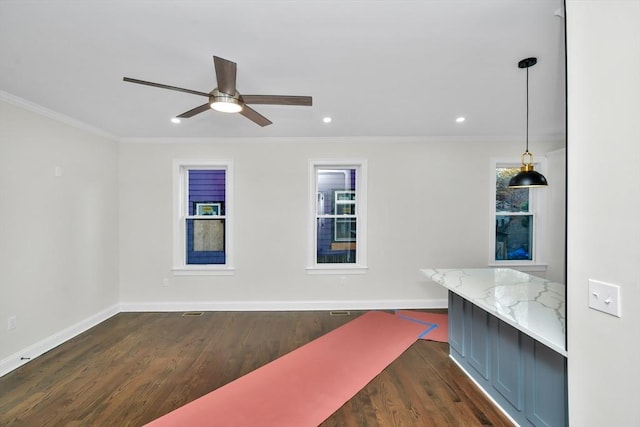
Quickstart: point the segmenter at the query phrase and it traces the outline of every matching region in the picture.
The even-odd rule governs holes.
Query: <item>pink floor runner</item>
[[[183,406],[148,424],[152,427],[183,426],[266,427],[313,427],[320,424],[352,397],[401,354],[427,329],[423,323],[408,320],[380,311],[368,312],[327,334],[202,397]]]

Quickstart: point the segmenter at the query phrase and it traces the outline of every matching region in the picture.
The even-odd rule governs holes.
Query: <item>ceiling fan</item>
[[[262,127],[272,124],[270,120],[251,108],[247,104],[291,105],[312,106],[312,97],[308,96],[264,95],[241,95],[236,88],[236,79],[237,63],[215,56],[213,57],[216,75],[217,87],[208,93],[162,84],[124,77],[123,81],[194,94],[209,98],[208,102],[176,116],[178,118],[189,118],[210,109],[231,113],[239,113]]]

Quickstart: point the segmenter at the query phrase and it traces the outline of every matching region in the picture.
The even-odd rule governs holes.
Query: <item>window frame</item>
[[[491,159],[490,180],[490,215],[489,250],[489,266],[496,267],[516,267],[524,271],[545,271],[547,266],[545,261],[546,243],[545,239],[547,216],[546,206],[547,200],[547,191],[543,188],[529,188],[529,212],[524,213],[514,212],[496,212],[496,168],[519,168],[522,164],[512,159],[496,158]],[[532,260],[497,260],[495,256],[496,240],[496,219],[498,215],[517,216],[532,216],[533,229],[532,238]],[[547,164],[546,158],[538,157],[534,163],[535,170],[546,175]]]
[[[343,159],[339,160],[309,160],[308,175],[308,252],[306,269],[308,274],[364,274],[367,270],[367,161],[363,159]],[[355,201],[356,211],[355,215],[356,221],[356,263],[317,263],[317,205],[319,198],[317,190],[317,170],[322,169],[330,169],[337,168],[341,169],[350,168],[356,170],[356,187]],[[350,215],[349,219],[354,218]]]
[[[234,275],[234,269],[233,208],[233,162],[229,160],[173,160],[173,264],[172,271],[174,275]],[[225,210],[224,215],[218,217],[225,219],[225,264],[187,264],[186,241],[186,222],[188,218],[197,218],[197,215],[189,215],[188,188],[188,170],[199,170],[208,170],[212,169],[225,170]]]

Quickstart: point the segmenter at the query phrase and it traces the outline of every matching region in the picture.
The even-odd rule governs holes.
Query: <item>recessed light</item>
[[[465,121],[465,117],[458,117],[457,119],[456,117],[456,121],[457,123],[461,123]]]
[[[327,116],[328,117],[324,117],[323,120],[324,123],[330,123],[332,120],[332,118]]]
[[[174,118],[171,118],[171,122],[177,124],[181,122],[182,121],[178,118],[176,117],[172,117]]]

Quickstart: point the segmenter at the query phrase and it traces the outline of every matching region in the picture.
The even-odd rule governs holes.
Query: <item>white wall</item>
[[[545,277],[548,279],[558,283],[566,283],[566,264],[557,260],[566,260],[566,148],[547,152],[547,159],[549,168],[549,172],[546,176],[550,184],[546,190],[547,194],[547,204],[549,219],[547,222],[547,233],[545,237],[547,244],[545,258],[553,261],[549,265]]]
[[[640,207],[640,103],[640,2],[636,0],[620,1],[591,1],[567,0],[568,82],[568,297],[569,407],[571,425],[578,427],[605,426],[640,427],[640,407],[636,396],[640,379],[640,222],[637,217]],[[621,285],[622,317],[618,318],[588,309],[588,282],[590,278]]]
[[[131,140],[120,147],[120,294],[123,309],[233,309],[384,308],[446,306],[446,292],[438,286],[429,283],[418,273],[421,267],[486,267],[489,258],[487,242],[491,228],[488,205],[490,184],[488,170],[491,158],[510,156],[519,160],[522,147],[512,142],[469,141],[465,142],[442,142],[403,138],[320,140],[210,140],[199,143],[176,140]],[[174,159],[233,159],[235,175],[235,243],[236,275],[228,277],[173,277],[172,272],[172,163]],[[364,275],[336,276],[311,276],[306,273],[308,177],[308,159],[339,159],[344,158],[366,159],[368,163],[368,272]],[[564,144],[536,143],[536,153],[542,154]],[[555,264],[564,265],[564,259],[557,259]],[[163,286],[165,277],[169,279],[169,286]]]
[[[20,356],[33,357],[77,332],[77,328],[98,320],[117,308],[118,296],[118,254],[117,142],[76,128],[0,100],[0,373],[20,365]],[[17,318],[16,329],[7,330],[7,319],[13,316]],[[62,176],[55,177],[55,167],[61,167]]]

